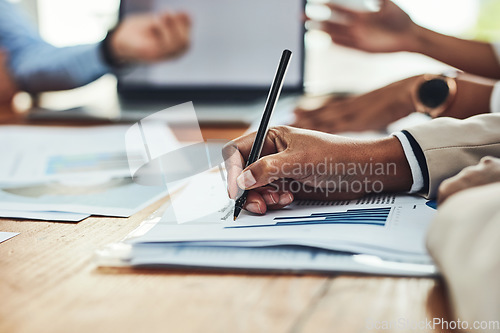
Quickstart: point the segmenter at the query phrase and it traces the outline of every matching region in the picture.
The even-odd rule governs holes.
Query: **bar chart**
[[[287,226],[323,224],[347,224],[385,226],[389,215],[391,211],[391,207],[386,207],[382,208],[351,209],[341,212],[329,212],[315,213],[305,216],[283,216],[274,218],[275,224],[257,225],[233,226],[229,228],[247,228],[266,227]]]

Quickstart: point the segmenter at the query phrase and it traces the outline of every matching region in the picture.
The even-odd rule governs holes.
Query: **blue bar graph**
[[[388,207],[386,208],[358,209],[348,210],[344,212],[324,213],[314,213],[307,216],[296,216],[278,217],[274,218],[277,224],[271,225],[232,226],[228,228],[241,228],[260,227],[283,226],[302,225],[325,224],[345,224],[368,225],[385,226],[388,216],[392,208]]]

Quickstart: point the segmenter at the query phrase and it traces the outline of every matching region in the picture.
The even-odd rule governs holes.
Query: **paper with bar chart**
[[[212,246],[252,247],[281,246],[291,245],[313,247],[322,249],[374,255],[387,259],[411,262],[431,262],[425,247],[425,233],[435,211],[425,204],[427,200],[418,196],[382,194],[356,200],[311,202],[299,201],[283,209],[269,212],[261,217],[244,211],[236,222],[226,218],[229,213],[223,209],[185,223],[180,224],[176,221],[171,206],[165,213],[161,221],[150,227],[150,230],[140,237],[131,239],[129,243],[152,243]],[[222,193],[203,193],[206,197],[198,202],[195,192],[190,192],[184,204],[202,209],[208,197],[227,195],[222,185],[217,191]],[[207,178],[200,177],[197,183],[203,188],[208,188],[199,182],[214,183],[220,176],[215,173]]]

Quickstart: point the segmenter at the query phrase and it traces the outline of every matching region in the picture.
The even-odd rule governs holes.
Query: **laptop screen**
[[[198,96],[227,96],[231,93],[235,96],[251,95],[260,96],[266,94],[272,81],[281,54],[284,49],[291,49],[293,55],[283,88],[284,92],[303,92],[304,27],[303,18],[305,0],[141,0],[122,0],[120,12],[121,19],[131,14],[169,10],[186,12],[190,17],[192,25],[190,48],[181,57],[154,64],[139,65],[118,76],[118,88],[121,95],[140,96],[146,93],[149,95],[157,93],[166,98]]]

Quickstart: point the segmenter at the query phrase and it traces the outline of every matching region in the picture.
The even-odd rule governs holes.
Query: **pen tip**
[[[233,221],[236,221],[237,217],[235,216],[234,215]]]

